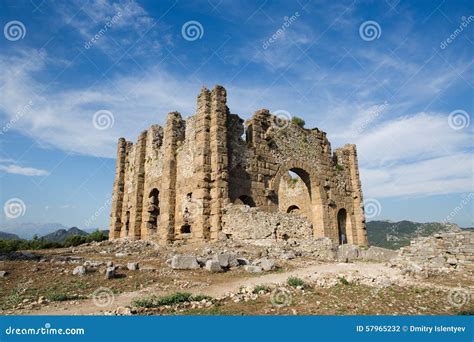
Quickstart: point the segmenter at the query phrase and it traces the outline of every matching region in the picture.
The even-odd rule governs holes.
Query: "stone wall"
[[[421,237],[411,241],[410,246],[402,247],[399,251],[398,257],[393,260],[394,264],[403,268],[408,272],[419,273],[427,273],[448,272],[460,268],[467,268],[474,272],[474,232],[457,232],[441,234],[437,234],[427,237]]]
[[[266,212],[258,208],[252,208],[246,205],[239,205],[229,204],[224,209],[222,219],[223,224],[222,229],[222,233],[228,238],[235,240],[245,241],[263,245],[271,245],[273,242],[284,241],[312,239],[312,225],[306,218],[285,213],[274,213]]]
[[[120,138],[118,142],[116,175],[113,190],[113,199],[110,228],[110,238],[128,237],[132,239],[154,239],[162,243],[178,240],[200,241],[218,239],[225,225],[223,221],[223,209],[230,203],[240,203],[259,208],[264,212],[286,212],[291,206],[297,206],[302,217],[292,216],[296,223],[305,216],[312,226],[312,238],[328,237],[336,243],[340,242],[342,235],[349,244],[367,245],[362,197],[355,145],[347,145],[332,152],[325,133],[317,129],[305,129],[290,121],[279,119],[264,109],[257,111],[247,123],[236,114],[231,114],[226,104],[226,89],[217,85],[212,91],[203,88],[198,98],[196,113],[185,120],[176,111],[168,114],[165,126],[154,125],[141,133],[136,144]],[[301,179],[294,187],[289,186],[288,171],[296,173]]]

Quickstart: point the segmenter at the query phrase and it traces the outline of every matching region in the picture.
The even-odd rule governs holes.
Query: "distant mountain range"
[[[0,239],[7,240],[15,240],[19,239],[18,235],[4,232],[0,232]]]
[[[474,230],[474,228],[461,228],[455,224],[446,223],[419,223],[405,220],[397,222],[387,221],[370,221],[366,223],[369,246],[370,245],[393,249],[397,249],[401,247],[409,245],[411,240],[417,237],[429,236],[437,233],[441,233],[461,231],[461,229]]]
[[[67,227],[59,223],[48,223],[44,224],[34,223],[24,223],[9,222],[0,224],[0,232],[8,233],[17,235],[19,238],[28,240],[33,238],[35,235],[39,237],[44,236],[48,234],[53,233],[59,230],[67,230]],[[80,230],[87,233],[94,232],[98,228],[88,228],[90,229]]]
[[[87,236],[89,233],[86,232],[77,228],[78,227],[72,227],[67,230],[65,229],[60,229],[54,232],[41,237],[41,239],[51,242],[63,243],[69,236],[76,236],[74,235],[83,236]]]

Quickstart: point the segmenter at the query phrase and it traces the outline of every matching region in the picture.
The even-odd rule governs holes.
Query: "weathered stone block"
[[[205,265],[205,269],[209,271],[210,272],[221,272],[222,270],[222,268],[219,262],[220,261],[212,260],[208,260]]]
[[[199,264],[196,257],[191,255],[175,255],[171,260],[171,267],[174,269],[186,270],[187,269],[196,269],[200,268]]]

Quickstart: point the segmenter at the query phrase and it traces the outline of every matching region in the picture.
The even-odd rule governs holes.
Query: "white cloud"
[[[26,176],[45,176],[49,175],[49,172],[45,170],[28,167],[23,167],[16,165],[11,164],[7,165],[0,165],[0,171],[1,171],[12,174],[16,174]]]
[[[354,141],[358,146],[359,154],[361,155],[360,162],[369,167],[380,166],[395,163],[429,159],[430,158],[455,154],[472,146],[472,135],[468,129],[462,130],[453,130],[448,124],[448,117],[440,114],[426,113],[418,113],[414,115],[405,117],[389,121],[386,121],[355,137]]]
[[[25,131],[40,142],[69,152],[106,157],[115,157],[116,149],[115,145],[118,137],[124,136],[132,140],[144,129],[153,123],[163,123],[167,112],[178,110],[185,116],[193,114],[196,96],[200,85],[184,80],[176,80],[160,69],[149,70],[147,74],[128,77],[118,76],[106,82],[99,82],[91,88],[66,90],[54,89],[47,93],[41,93],[41,89],[47,86],[33,78],[33,72],[45,69],[48,58],[34,50],[30,50],[15,57],[0,57],[0,69],[7,71],[0,74],[0,111],[6,115],[8,120],[17,116],[18,111],[27,103],[32,102],[30,110],[26,111],[15,123],[12,128],[21,131]],[[107,110],[113,113],[115,124],[109,130],[96,130],[92,121],[94,113],[99,110]]]

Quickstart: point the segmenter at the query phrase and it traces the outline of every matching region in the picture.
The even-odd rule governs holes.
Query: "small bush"
[[[253,290],[254,295],[255,294],[258,294],[263,291],[265,293],[271,292],[271,288],[269,286],[263,285],[256,285]]]
[[[138,299],[134,300],[132,304],[136,307],[141,307],[148,308],[159,307],[161,306],[178,304],[187,302],[207,300],[212,300],[212,297],[204,295],[193,295],[189,293],[176,292],[172,294],[160,297],[154,296]]]
[[[339,282],[343,285],[348,285],[350,284],[348,280],[344,277],[342,276],[343,277],[339,277]]]
[[[339,171],[343,171],[344,169],[342,165],[338,164],[336,164],[336,170]]]
[[[87,242],[91,242],[93,241],[100,242],[108,239],[108,237],[102,232],[103,231],[97,230],[88,235],[87,238]]]
[[[70,236],[65,239],[64,244],[65,247],[73,247],[87,242],[87,238],[86,236],[74,235],[72,236]]]
[[[293,117],[291,121],[293,124],[303,128],[305,125],[305,121],[302,119],[298,117]]]
[[[301,279],[296,277],[290,277],[289,279],[288,277],[287,284],[290,286],[295,287],[295,288],[299,286],[303,287],[305,286],[305,282]]]
[[[51,301],[67,301],[72,300],[83,299],[86,297],[75,295],[70,295],[62,293],[53,293],[48,295],[47,294],[46,298]]]

